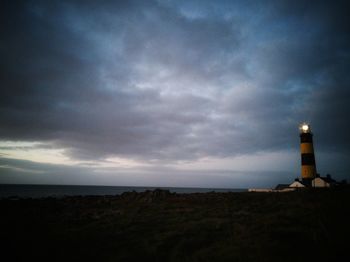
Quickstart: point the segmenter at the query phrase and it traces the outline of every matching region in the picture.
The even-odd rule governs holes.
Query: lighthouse
[[[299,127],[300,135],[300,139],[301,145],[300,143],[301,159],[301,177],[304,184],[311,186],[311,181],[315,178],[317,173],[316,168],[315,157],[314,153],[313,140],[313,134],[312,134],[310,125],[306,123],[302,123]]]

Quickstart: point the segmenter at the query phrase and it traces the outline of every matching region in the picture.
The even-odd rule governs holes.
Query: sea
[[[248,189],[222,188],[212,188],[178,187],[138,187],[116,186],[111,186],[69,185],[28,185],[0,184],[0,198],[35,198],[52,197],[59,198],[67,196],[87,196],[110,195],[119,195],[125,192],[133,192],[131,191],[142,192],[149,190],[162,189],[177,193],[195,193],[218,192],[244,192]]]

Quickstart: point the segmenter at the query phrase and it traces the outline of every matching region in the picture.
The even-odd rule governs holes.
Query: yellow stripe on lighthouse
[[[304,179],[311,179],[315,178],[316,174],[316,168],[317,167],[313,166],[302,165],[301,172],[301,177]]]
[[[302,143],[301,142],[300,147],[301,154],[306,153],[314,153],[313,144],[311,143]]]

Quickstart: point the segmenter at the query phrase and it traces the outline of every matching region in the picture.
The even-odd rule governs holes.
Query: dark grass
[[[337,261],[343,254],[347,255],[350,232],[350,189],[337,189],[309,190],[285,193],[219,193],[173,194],[159,190],[140,193],[125,193],[120,196],[103,196],[30,199],[22,199],[18,200],[4,199],[0,201],[1,214],[0,218],[2,246],[2,257],[9,256],[11,261],[191,261],[316,261]]]

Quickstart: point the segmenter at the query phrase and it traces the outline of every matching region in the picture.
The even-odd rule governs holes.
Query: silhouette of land
[[[346,188],[332,189],[306,190],[284,193],[209,193],[177,194],[162,190],[149,191],[141,193],[131,192],[116,196],[95,196],[31,199],[4,199],[0,201],[1,214],[0,219],[2,243],[2,257],[9,256],[12,261],[136,261],[316,261],[335,261],[337,257],[347,254],[348,239],[350,235],[350,190]]]

